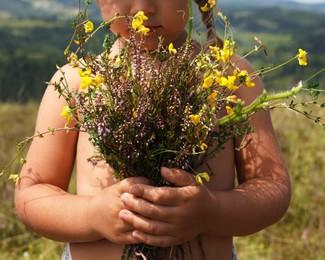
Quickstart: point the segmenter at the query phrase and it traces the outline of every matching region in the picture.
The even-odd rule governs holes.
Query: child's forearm
[[[259,178],[245,182],[233,190],[222,192],[214,192],[213,200],[215,206],[210,207],[211,211],[208,225],[207,226],[206,233],[211,235],[226,236],[239,236],[248,235],[257,232],[278,221],[285,213],[289,205],[290,199],[290,183],[283,183],[271,180],[267,180]]]
[[[290,182],[288,178],[281,178],[274,180],[267,178],[252,178],[236,188],[228,191],[213,191],[204,186],[198,185],[191,175],[177,169],[162,170],[163,177],[169,182],[175,184],[176,188],[164,187],[158,188],[146,185],[136,185],[130,188],[129,193],[123,194],[121,198],[128,210],[123,210],[120,215],[122,219],[135,227],[133,237],[144,243],[155,246],[170,246],[186,242],[201,234],[220,237],[227,236],[239,236],[254,233],[272,224],[282,217],[288,206],[290,199]]]
[[[93,222],[89,219],[88,208],[91,197],[74,195],[69,194],[57,187],[47,184],[36,184],[22,190],[17,188],[15,196],[16,208],[18,215],[24,223],[30,227],[36,232],[41,235],[54,240],[65,242],[81,242],[98,240],[102,238],[94,232],[90,225]]]

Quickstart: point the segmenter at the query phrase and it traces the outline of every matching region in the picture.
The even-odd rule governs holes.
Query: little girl
[[[255,114],[250,121],[251,126],[255,128],[255,132],[249,135],[251,142],[245,149],[235,150],[241,145],[242,139],[235,139],[227,142],[222,152],[198,170],[209,172],[212,177],[209,183],[203,186],[197,184],[192,175],[179,169],[162,168],[161,173],[167,182],[172,183],[174,187],[153,187],[145,178],[129,178],[118,182],[112,175],[112,169],[108,164],[98,163],[95,167],[86,161],[93,152],[93,147],[88,140],[88,135],[83,132],[60,132],[35,139],[31,145],[17,186],[15,200],[18,215],[24,223],[41,235],[47,238],[68,243],[63,259],[120,259],[125,244],[144,243],[153,246],[166,247],[172,260],[176,258],[174,247],[182,244],[184,259],[235,259],[232,236],[242,236],[254,233],[278,221],[287,210],[290,199],[290,180],[272,126],[269,113],[264,110]],[[189,18],[187,0],[97,0],[104,20],[110,20],[116,13],[132,16],[142,10],[149,18],[144,25],[150,29],[145,41],[147,50],[155,50],[159,42],[158,36],[163,37],[165,46],[171,43],[176,47],[180,47],[187,38],[186,26]],[[60,115],[62,108],[66,103],[52,87],[48,87],[41,103],[36,124],[36,132],[46,131],[48,127],[63,128],[66,122]],[[207,29],[207,40],[209,44],[221,46],[222,42],[216,35],[214,24],[213,9],[202,12],[202,19]],[[248,90],[238,88],[236,95],[248,104],[263,92],[263,84],[259,78],[254,78],[255,88]],[[69,85],[72,89],[79,89],[80,77],[76,69],[67,64],[63,69]],[[118,19],[111,27],[112,32],[127,39],[129,35],[128,23],[123,19]],[[67,192],[74,165],[77,173],[77,195],[71,194]],[[234,61],[241,70],[254,71],[250,64],[244,59],[235,56]],[[212,7],[215,2],[210,0],[194,0],[200,9],[205,6]],[[113,55],[117,54],[123,45],[123,41],[119,41],[113,47]],[[59,82],[62,72],[57,72],[51,82]],[[198,53],[201,49],[197,43],[194,53]],[[239,184],[235,187],[235,175]]]

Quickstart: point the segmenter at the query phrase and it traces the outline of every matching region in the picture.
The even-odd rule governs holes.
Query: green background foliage
[[[34,10],[24,4],[25,11],[22,15],[18,9],[9,9],[13,5],[18,5],[22,1],[16,1],[3,0],[9,2],[1,10],[8,10],[0,15],[0,67],[0,102],[26,102],[32,100],[39,101],[46,87],[45,82],[48,82],[56,69],[55,64],[62,65],[66,62],[63,52],[69,41],[72,34],[71,22],[76,10],[72,9],[69,18],[67,13],[63,16],[57,14]],[[295,62],[268,75],[264,75],[267,89],[289,89],[300,80],[307,78],[324,66],[325,54],[323,50],[325,42],[325,17],[323,12],[295,10],[277,7],[261,7],[257,4],[255,8],[245,8],[245,2],[241,5],[232,5],[225,1],[224,11],[228,17],[232,27],[233,34],[239,48],[238,52],[243,55],[255,48],[254,36],[258,37],[267,47],[268,57],[261,52],[253,54],[249,58],[256,68],[265,67],[271,65],[276,65],[296,55],[298,48],[302,48],[308,51],[309,65],[308,69],[299,67]],[[99,22],[101,18],[93,5],[89,15],[92,20]],[[199,34],[205,29],[196,22],[193,32]],[[320,76],[316,79],[325,86],[325,76]],[[101,40],[96,39],[97,47],[101,46]],[[70,0],[68,7],[72,8]],[[218,22],[219,27],[223,26]]]
[[[39,101],[46,87],[45,82],[49,81],[55,70],[55,64],[63,65],[65,61],[63,53],[72,33],[68,11],[74,12],[72,1],[60,0],[59,2],[68,4],[64,14],[59,9],[55,12],[35,12],[26,1],[17,0],[13,1],[3,0],[0,4],[0,132],[0,170],[14,156],[17,142],[32,134]],[[321,128],[288,111],[274,111],[272,114],[276,131],[289,168],[292,180],[292,202],[286,216],[277,224],[251,236],[234,239],[240,259],[325,259],[325,183],[323,175],[325,171],[325,135]],[[309,53],[309,67],[300,68],[294,64],[263,77],[267,88],[271,90],[291,88],[297,81],[307,78],[324,66],[325,20],[324,13],[311,10],[259,6],[253,1],[239,1],[242,5],[234,5],[230,0],[222,6],[228,16],[233,28],[233,33],[239,47],[241,55],[253,49],[255,44],[253,37],[256,36],[265,43],[268,49],[268,57],[261,53],[252,55],[250,59],[257,68],[271,64],[277,64],[288,59],[296,54],[298,48],[305,48]],[[39,237],[23,225],[16,216],[13,203],[14,184],[1,177],[0,185],[0,259],[58,259],[64,244],[55,242]],[[325,89],[324,74],[315,79],[321,83],[320,88]],[[97,11],[92,9],[93,16],[98,22],[100,18]],[[197,27],[193,29],[198,33],[202,28]],[[100,46],[100,40],[96,44]]]
[[[285,110],[275,110],[272,114],[275,127],[290,173],[292,181],[292,202],[286,215],[280,222],[256,234],[246,237],[235,238],[235,243],[240,259],[325,259],[325,242],[323,238],[325,234],[325,183],[323,174],[325,170],[325,137],[323,129],[300,116]],[[13,203],[13,196],[14,184],[3,177],[0,180],[0,259],[14,260],[19,259],[57,259],[63,249],[63,244],[39,237],[23,225],[16,216]],[[16,142],[32,134],[38,106],[35,102],[26,104],[0,104],[0,169],[14,156]],[[15,170],[14,166],[11,171]]]

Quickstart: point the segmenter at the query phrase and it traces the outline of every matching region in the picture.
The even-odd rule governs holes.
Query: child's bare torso
[[[77,194],[82,195],[93,196],[102,190],[118,181],[112,177],[112,169],[106,164],[101,162],[94,166],[86,160],[94,153],[93,146],[89,143],[86,133],[80,133],[78,142],[76,162],[77,172]],[[222,259],[231,259],[233,242],[231,237],[216,237],[201,235],[200,237],[193,240],[188,243],[183,245],[183,249],[185,253],[185,259],[205,259],[209,260]],[[70,245],[72,257],[77,260],[88,259],[94,259],[98,260],[103,259],[120,259],[124,245],[115,244],[107,240],[100,241],[81,243],[73,243]],[[217,166],[217,172],[212,177],[210,181],[207,185],[214,190],[229,190],[233,188],[234,184],[234,174],[235,170],[234,161],[234,148],[232,142],[228,142],[220,155],[212,163]],[[202,253],[202,248],[204,253]]]

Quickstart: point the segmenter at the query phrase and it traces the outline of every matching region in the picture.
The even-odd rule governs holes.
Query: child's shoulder
[[[52,78],[50,82],[51,85],[56,84],[63,84],[67,85],[70,89],[71,90],[76,90],[79,88],[80,82],[80,76],[78,72],[78,68],[74,67],[69,64],[66,64],[61,67],[57,66],[57,70]]]
[[[264,92],[264,85],[261,78],[260,77],[253,66],[247,59],[242,57],[243,56],[235,55],[232,59],[232,61],[236,66],[237,69],[241,71],[247,71],[250,78],[254,86],[249,88],[250,87],[243,86],[237,89],[236,91],[236,95],[240,98],[245,101],[246,105],[250,103]]]

